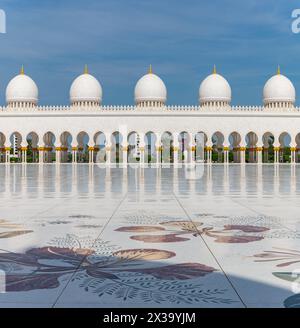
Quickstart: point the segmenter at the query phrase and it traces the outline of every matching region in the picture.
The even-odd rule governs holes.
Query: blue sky
[[[300,36],[291,32],[291,14],[293,9],[300,8],[300,1],[272,0],[211,0],[207,1],[195,0],[176,1],[172,0],[1,0],[0,7],[7,13],[7,34],[0,34],[0,104],[4,103],[5,88],[9,80],[18,73],[20,66],[24,64],[26,73],[32,77],[39,86],[40,96],[40,104],[69,104],[69,88],[73,79],[82,72],[85,62],[89,65],[90,72],[100,80],[104,93],[103,104],[132,104],[135,83],[147,70],[151,62],[155,73],[162,77],[168,87],[168,104],[197,104],[198,90],[201,80],[211,73],[213,65],[216,64],[218,72],[226,77],[230,83],[233,91],[233,104],[261,104],[262,89],[266,79],[276,72],[277,67],[280,63],[282,72],[292,80],[300,94]]]

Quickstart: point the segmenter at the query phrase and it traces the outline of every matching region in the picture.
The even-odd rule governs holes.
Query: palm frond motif
[[[202,235],[213,238],[216,243],[247,243],[257,241],[264,239],[263,233],[269,231],[269,228],[260,226],[250,225],[224,225],[222,229],[217,230],[212,227],[202,227],[205,225],[201,222],[187,221],[181,221],[168,221],[160,222],[158,226],[145,225],[133,226],[127,226],[118,228],[114,231],[121,232],[140,233],[140,235],[134,235],[130,236],[131,239],[148,243],[158,243],[181,242],[187,241],[191,239],[190,235],[194,237],[200,236]],[[143,234],[145,233],[153,233],[151,234]]]
[[[152,248],[124,249],[112,251],[108,256],[97,253],[93,249],[80,247],[74,248],[51,246],[28,249],[25,253],[17,253],[0,250],[0,269],[6,270],[6,292],[16,292],[58,288],[63,280],[72,278],[73,282],[79,281],[79,286],[87,292],[95,293],[100,297],[110,297],[124,301],[132,300],[141,302],[185,304],[194,304],[198,302],[230,304],[234,300],[222,296],[227,293],[227,289],[205,289],[198,280],[218,270],[212,267],[199,263],[186,263],[170,264],[163,262],[176,256],[175,252]],[[68,236],[67,242],[81,246],[81,240],[75,243],[74,236]],[[101,243],[106,253],[108,247],[106,241]]]
[[[287,249],[279,248],[274,248],[274,250],[270,251],[264,251],[263,253],[255,254],[254,257],[257,258],[254,262],[281,262],[275,266],[280,267],[285,267],[300,262],[300,251],[296,250]]]
[[[22,226],[22,225],[11,223],[10,222],[6,220],[0,219],[0,239],[9,238],[15,237],[33,232],[32,230],[24,230]]]

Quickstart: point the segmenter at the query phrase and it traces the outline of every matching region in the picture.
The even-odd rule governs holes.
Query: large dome
[[[13,78],[9,83],[6,89],[6,102],[9,103],[14,103],[18,102],[23,103],[30,103],[37,104],[38,100],[38,88],[35,82],[28,76],[24,74],[24,70],[22,67],[20,74]]]
[[[166,87],[164,83],[160,77],[152,73],[151,66],[148,73],[141,78],[140,78],[135,87],[134,95],[136,104],[148,102],[165,103],[167,99],[167,91]]]
[[[70,89],[70,100],[72,104],[77,103],[83,102],[102,103],[102,89],[101,85],[97,79],[93,76],[89,74],[86,67],[84,73],[76,78],[73,82]]]
[[[281,74],[278,68],[278,73],[270,78],[266,83],[263,90],[263,101],[265,105],[272,103],[295,103],[296,97],[296,93],[295,88],[291,81],[285,76]]]
[[[231,94],[232,94],[230,85],[224,77],[216,73],[216,71],[214,67],[214,72],[203,80],[200,86],[199,91],[199,101],[202,105],[204,103],[215,102],[219,102],[230,103],[231,101]]]

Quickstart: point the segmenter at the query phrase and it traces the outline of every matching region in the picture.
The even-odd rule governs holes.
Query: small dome
[[[166,87],[164,83],[160,77],[152,73],[151,65],[149,71],[149,72],[141,78],[138,81],[135,87],[134,95],[136,104],[152,101],[154,102],[165,103],[167,99],[167,91]]]
[[[9,103],[17,102],[30,103],[37,104],[38,100],[38,88],[35,82],[28,76],[24,74],[24,70],[22,66],[22,68],[20,74],[13,78],[9,83],[6,89],[6,102]]]
[[[203,80],[200,86],[199,91],[199,102],[202,104],[208,102],[223,102],[230,103],[231,101],[231,94],[232,96],[231,88],[227,80],[222,76],[216,73],[216,71],[214,67],[214,72]]]
[[[97,79],[93,76],[89,74],[86,66],[84,74],[81,75],[76,78],[73,82],[70,89],[70,100],[72,104],[78,102],[88,102],[99,103],[99,105],[102,101],[102,89],[101,85]]]
[[[296,93],[295,88],[292,82],[285,76],[281,74],[279,68],[277,74],[277,75],[272,76],[266,83],[263,90],[263,101],[265,105],[272,103],[278,103],[282,102],[287,103],[295,103],[296,97]]]

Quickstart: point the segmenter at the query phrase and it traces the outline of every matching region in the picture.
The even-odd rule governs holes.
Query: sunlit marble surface
[[[221,307],[295,307],[300,305],[300,292],[297,282],[300,266],[300,166],[280,165],[253,165],[205,166],[203,176],[192,176],[183,169],[165,168],[158,169],[104,168],[88,165],[16,165],[0,165],[0,268],[5,274],[0,275],[0,281],[6,279],[6,293],[0,293],[0,307]]]

